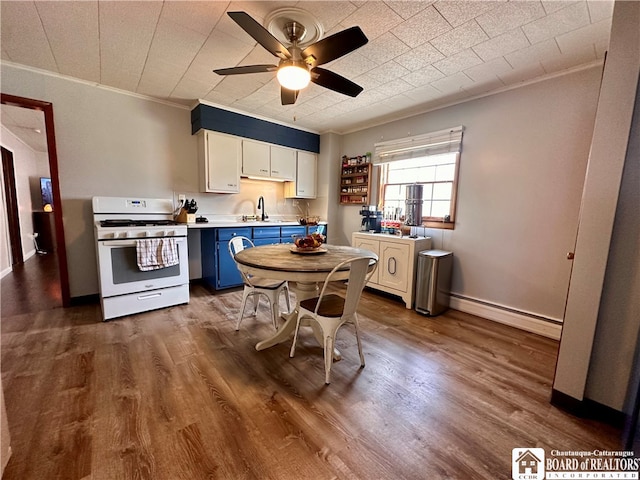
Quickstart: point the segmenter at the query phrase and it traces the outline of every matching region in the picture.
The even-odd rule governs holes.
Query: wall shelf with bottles
[[[369,204],[371,197],[371,182],[373,166],[370,161],[370,155],[364,155],[352,157],[343,156],[341,160],[340,195],[340,205],[356,205]]]

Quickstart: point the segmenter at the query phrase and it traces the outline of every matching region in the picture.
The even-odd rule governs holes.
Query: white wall
[[[455,230],[426,230],[434,241],[434,247],[454,251],[453,292],[464,297],[558,321],[562,320],[571,266],[565,255],[574,248],[580,200],[594,120],[601,69],[592,68],[347,135],[343,139],[343,155],[372,151],[375,142],[435,131],[458,125],[465,126],[461,159]],[[358,208],[344,207],[344,238],[350,238],[350,230],[359,229]]]
[[[0,136],[0,144],[13,153],[17,197],[18,203],[23,257],[24,261],[36,253],[31,235],[34,231],[32,214],[33,210],[42,210],[42,206],[39,191],[39,177],[49,175],[48,157],[40,152],[36,152],[24,143],[15,135],[5,127],[1,125]],[[8,261],[11,266],[9,246],[4,246],[2,253],[2,272],[6,271],[5,261]],[[6,214],[3,210],[2,219],[2,230],[7,231],[8,227],[6,223]]]

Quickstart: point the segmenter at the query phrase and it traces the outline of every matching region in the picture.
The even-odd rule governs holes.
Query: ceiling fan
[[[330,62],[347,54],[366,44],[368,39],[360,28],[355,26],[339,32],[305,47],[298,46],[307,33],[304,25],[294,20],[287,22],[284,26],[285,34],[292,45],[285,47],[277,38],[245,12],[238,12],[228,12],[229,16],[242,28],[261,45],[280,60],[278,65],[265,64],[234,67],[212,70],[219,75],[229,75],[271,72],[276,71],[278,80],[281,86],[281,99],[282,105],[294,104],[301,89],[306,87],[310,81],[321,86],[348,96],[355,97],[363,91],[362,87],[340,75],[318,66]]]

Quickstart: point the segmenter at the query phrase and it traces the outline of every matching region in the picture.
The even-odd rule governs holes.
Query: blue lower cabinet
[[[228,247],[229,240],[236,236],[244,236],[251,238],[251,228],[245,227],[240,228],[223,228],[201,229],[201,238],[202,279],[206,285],[217,290],[243,285],[242,278],[230,253]]]
[[[258,246],[265,245],[275,244],[280,243],[281,227],[273,227],[270,226],[266,227],[253,227],[252,237],[254,245]]]
[[[326,236],[327,234],[327,226],[324,224],[319,224],[321,225],[307,226],[307,228],[308,234],[315,233],[319,233]]]
[[[306,226],[282,226],[281,229],[281,243],[293,243],[292,235],[306,235]]]
[[[252,237],[255,245],[255,240],[258,239],[279,238],[281,235],[281,227],[253,227],[252,232]]]
[[[217,262],[217,280],[215,288],[218,289],[228,288],[238,286],[243,284],[242,278],[234,260],[229,251],[229,242],[216,242]]]
[[[280,238],[260,238],[256,239],[252,239],[255,246],[269,245],[276,244],[280,243]]]
[[[217,290],[241,286],[243,284],[241,275],[228,249],[229,240],[236,236],[244,236],[250,238],[255,246],[283,243],[293,243],[292,235],[303,235],[312,233],[319,230],[326,236],[326,225],[316,226],[283,226],[207,228],[201,230],[201,244],[202,276],[204,283]]]
[[[236,236],[244,236],[252,239],[252,229],[249,227],[243,227],[237,228],[233,228],[219,228],[214,230],[218,233],[216,237],[217,241],[227,241]]]
[[[216,276],[215,289],[221,289],[239,286],[243,284],[241,275],[229,251],[229,240],[237,236],[243,236],[249,238],[253,235],[251,227],[230,227],[215,229],[217,241],[215,245],[216,259]]]

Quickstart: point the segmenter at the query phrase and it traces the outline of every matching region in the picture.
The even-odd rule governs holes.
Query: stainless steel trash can
[[[418,253],[415,311],[420,313],[432,316],[438,315],[445,311],[449,306],[450,291],[451,283],[451,275],[453,260],[453,253],[448,251],[438,250],[425,250]]]

